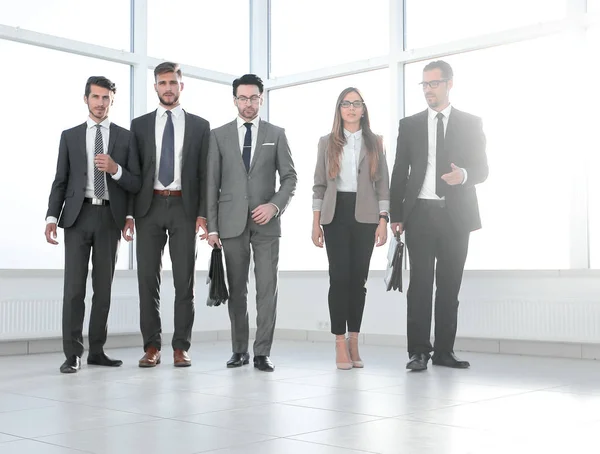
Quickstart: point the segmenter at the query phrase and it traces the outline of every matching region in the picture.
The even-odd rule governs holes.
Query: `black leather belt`
[[[110,203],[109,201],[104,199],[90,198],[84,198],[84,203],[101,206],[105,205],[109,205]]]
[[[442,208],[446,207],[446,203],[445,199],[428,199],[418,198],[417,201],[418,203],[429,206]]]

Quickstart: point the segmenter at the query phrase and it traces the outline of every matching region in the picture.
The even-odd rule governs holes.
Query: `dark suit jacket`
[[[51,190],[46,217],[51,216],[59,218],[58,227],[69,228],[74,224],[80,212],[85,196],[85,191],[87,183],[87,162],[86,137],[87,123],[63,131],[60,142],[56,174]],[[129,131],[110,122],[108,153],[116,163],[122,167],[122,177],[117,181],[107,174],[106,179],[109,194],[111,211],[117,226],[123,229],[127,212],[128,192],[135,193],[141,188],[140,170],[137,158],[130,153],[129,147],[130,135]]]
[[[208,151],[210,128],[209,122],[202,118],[184,111],[185,117],[185,126],[181,174],[182,194],[185,213],[189,218],[194,220],[198,217],[206,217],[206,166]],[[137,218],[144,217],[148,212],[152,201],[156,174],[156,147],[155,130],[156,110],[145,115],[134,119],[131,124],[131,138],[130,147],[135,155],[139,157],[139,164],[142,170],[142,183],[141,190],[132,200],[129,214]]]
[[[461,111],[453,107],[449,117],[444,141],[450,162],[467,170],[467,182],[463,185],[448,186],[446,192],[446,203],[453,223],[460,231],[472,231],[481,228],[481,223],[475,185],[486,180],[489,172],[486,151],[486,141],[480,118]],[[395,163],[392,175],[390,191],[390,212],[391,222],[404,222],[405,229],[410,220],[410,215],[423,185],[428,159],[428,110],[400,120]]]
[[[241,235],[249,222],[254,222],[249,215],[250,211],[262,204],[272,203],[279,208],[279,214],[264,225],[254,224],[255,229],[265,235],[281,236],[281,217],[293,197],[297,181],[297,176],[287,139],[283,129],[260,119],[255,147],[248,173],[243,162],[240,146],[236,119],[212,131],[210,141],[208,186],[208,214],[207,223],[209,232],[218,232],[221,239],[232,238]],[[279,174],[279,188],[276,187],[276,178]]]

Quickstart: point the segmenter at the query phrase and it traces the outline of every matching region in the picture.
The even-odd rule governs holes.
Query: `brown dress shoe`
[[[175,349],[174,352],[174,366],[177,367],[187,367],[191,366],[191,360],[188,354],[185,350],[179,349]]]
[[[147,348],[144,356],[139,360],[139,367],[149,368],[150,367],[154,367],[159,364],[160,364],[161,360],[161,354],[159,350],[153,346]]]

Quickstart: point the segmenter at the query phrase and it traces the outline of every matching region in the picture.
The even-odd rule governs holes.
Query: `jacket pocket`
[[[220,194],[219,201],[220,202],[230,201],[233,200],[233,194],[229,193],[223,193],[225,194]]]

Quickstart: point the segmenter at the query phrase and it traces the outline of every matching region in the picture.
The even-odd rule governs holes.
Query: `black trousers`
[[[84,351],[83,338],[83,327],[85,308],[86,285],[90,255],[92,260],[92,284],[93,292],[89,328],[89,354],[101,353],[107,338],[107,322],[111,301],[111,290],[120,238],[120,231],[115,222],[109,206],[101,206],[84,203],[77,219],[72,226],[64,230],[65,252],[64,285],[62,324],[63,340],[63,350],[67,358],[73,356],[81,357]]]
[[[452,352],[457,331],[458,295],[460,289],[464,267],[467,255],[470,232],[461,232],[455,228],[450,218],[447,208],[438,201],[431,201],[418,199],[406,226],[406,242],[409,253],[410,267],[410,280],[407,296],[407,331],[409,356],[417,353],[442,352]],[[435,303],[435,340],[433,349],[430,340],[434,270],[436,286]]]
[[[356,222],[355,215],[356,193],[346,192],[338,192],[334,217],[331,223],[323,226],[326,247],[329,263],[330,286],[328,297],[331,327],[331,333],[341,336],[347,332],[360,332],[366,296],[366,285],[371,257],[374,245],[377,224],[368,224]]]
[[[137,247],[136,251],[140,302],[140,324],[145,350],[150,346],[161,349],[162,341],[162,329],[160,313],[160,293],[162,261],[165,246],[168,238],[175,292],[174,311],[174,333],[172,341],[172,348],[188,351],[191,345],[191,337],[195,313],[194,300],[196,245],[195,219],[190,219],[184,211],[182,197],[154,195],[150,209],[146,216],[136,219],[137,229]]]

